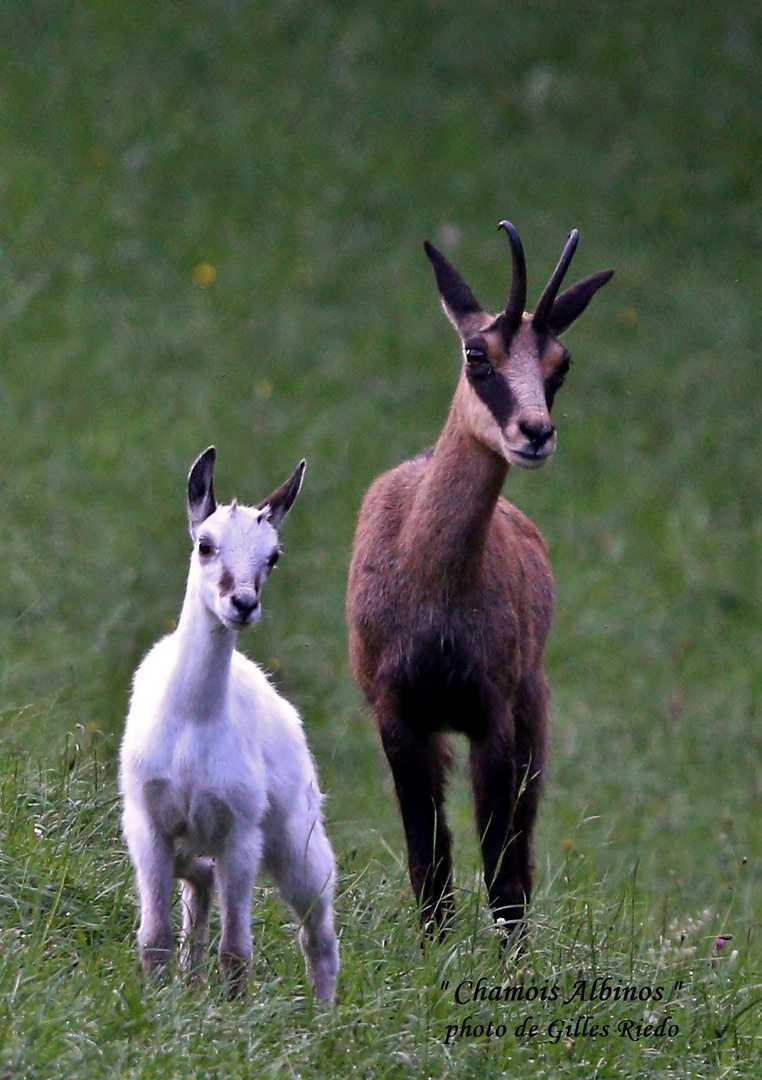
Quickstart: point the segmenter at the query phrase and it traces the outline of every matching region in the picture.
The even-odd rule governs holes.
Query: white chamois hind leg
[[[198,857],[178,862],[175,874],[181,878],[182,926],[180,959],[182,968],[196,981],[202,981],[205,975],[205,960],[208,941],[208,920],[214,892],[214,865],[211,859]]]
[[[299,935],[300,942],[317,999],[333,999],[339,964],[338,949],[334,927],[333,899],[335,884],[335,868],[333,852],[320,817],[292,813],[275,835],[270,836],[265,856],[266,865],[285,901],[292,907],[302,924]]]

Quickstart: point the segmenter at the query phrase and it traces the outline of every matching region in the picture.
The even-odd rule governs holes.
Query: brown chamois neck
[[[462,381],[458,387],[447,418],[415,495],[410,513],[401,533],[401,549],[404,556],[414,561],[419,582],[447,582],[448,589],[457,589],[457,584],[468,584],[478,572],[491,518],[508,472],[508,463],[473,435],[467,424],[463,399],[470,392]]]

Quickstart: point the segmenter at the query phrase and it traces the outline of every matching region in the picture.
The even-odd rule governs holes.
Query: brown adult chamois
[[[569,368],[570,355],[557,338],[581,315],[596,292],[612,277],[612,269],[592,274],[558,295],[579,240],[574,229],[533,314],[526,314],[526,268],[523,247],[515,227],[503,220],[512,251],[513,278],[505,310],[496,316],[486,313],[456,269],[428,242],[423,246],[433,266],[444,310],[461,338],[464,360],[451,408],[436,445],[377,478],[365,496],[356,531],[347,598],[350,658],[355,677],[373,710],[393,777],[406,835],[410,880],[420,906],[423,929],[443,931],[453,910],[451,839],[444,812],[445,781],[451,754],[446,732],[463,732],[470,741],[470,769],[485,880],[493,916],[510,930],[523,918],[532,893],[531,838],[540,793],[545,753],[548,692],[542,656],[554,606],[554,585],[543,539],[531,522],[500,495],[510,464],[529,469],[544,465],[557,447],[549,410]]]

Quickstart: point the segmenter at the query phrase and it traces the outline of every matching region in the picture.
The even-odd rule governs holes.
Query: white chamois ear
[[[188,516],[191,535],[194,539],[198,528],[216,509],[216,503],[213,486],[213,475],[216,456],[215,446],[210,446],[196,459],[189,473],[187,488],[187,502]]]
[[[301,487],[306,465],[306,460],[302,459],[291,477],[266,498],[257,505],[257,509],[265,512],[265,519],[277,530],[298,496]]]

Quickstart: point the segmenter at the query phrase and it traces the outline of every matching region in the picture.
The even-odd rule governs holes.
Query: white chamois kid
[[[233,996],[246,992],[252,949],[250,922],[252,891],[262,861],[301,922],[300,940],[317,998],[332,999],[339,965],[333,917],[334,855],[324,829],[318,780],[298,713],[274,688],[258,666],[234,649],[238,632],[259,619],[261,590],[279,555],[278,528],[299,493],[305,465],[302,460],[292,477],[256,508],[233,504],[217,507],[213,491],[214,447],[208,448],[195,462],[188,478],[188,511],[193,547],[186,593],[177,629],[154,646],[136,671],[120,756],[120,788],[123,800],[123,828],[135,869],[140,899],[139,955],[146,974],[165,969],[172,951],[170,912],[173,877],[182,879],[183,967],[198,974],[204,960],[210,903],[216,886],[221,913],[220,967]]]

